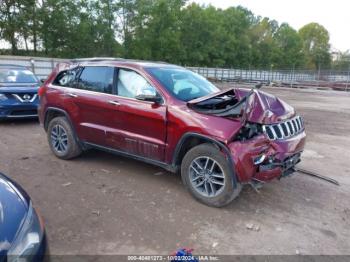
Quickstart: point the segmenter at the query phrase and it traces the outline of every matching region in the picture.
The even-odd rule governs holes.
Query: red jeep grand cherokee
[[[243,183],[258,186],[269,180],[286,176],[294,172],[294,167],[299,161],[305,142],[304,124],[293,108],[278,98],[258,90],[232,89],[221,91],[204,78],[184,68],[170,64],[118,59],[81,59],[58,65],[38,92],[42,102],[39,109],[40,120],[46,131],[50,148],[56,156],[62,159],[70,159],[76,157],[88,148],[96,148],[123,155],[162,167],[173,172],[180,171],[184,185],[195,198],[208,205],[220,207],[229,203],[240,193]]]

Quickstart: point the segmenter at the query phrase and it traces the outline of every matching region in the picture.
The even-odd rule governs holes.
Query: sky
[[[236,6],[240,5],[252,11],[255,15],[259,15],[265,17],[276,20],[280,23],[286,22],[294,28],[298,30],[303,26],[311,22],[316,22],[324,26],[330,32],[330,41],[332,49],[343,51],[343,52],[350,49],[350,0],[264,0],[191,0],[194,2],[207,5],[210,4],[216,7],[223,8],[227,8],[231,6]]]

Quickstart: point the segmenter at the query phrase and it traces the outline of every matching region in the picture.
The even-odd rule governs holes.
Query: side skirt
[[[107,152],[117,155],[123,156],[140,161],[153,165],[158,166],[170,172],[175,173],[176,173],[177,169],[175,165],[170,165],[166,163],[158,161],[141,156],[115,149],[87,142],[82,142],[85,146],[94,148]]]

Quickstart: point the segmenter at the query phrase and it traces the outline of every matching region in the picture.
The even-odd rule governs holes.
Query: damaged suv
[[[181,67],[169,64],[119,59],[82,59],[58,65],[38,92],[40,97],[39,115],[41,123],[46,131],[50,148],[55,155],[62,159],[69,159],[79,156],[84,150],[95,148],[126,156],[162,167],[173,172],[180,171],[183,182],[190,193],[198,200],[208,205],[218,207],[226,205],[239,195],[243,184],[250,184],[256,187],[270,180],[287,176],[294,172],[294,167],[298,163],[305,144],[304,122],[293,108],[281,100],[257,89],[252,90],[233,88],[221,91],[201,76]]]

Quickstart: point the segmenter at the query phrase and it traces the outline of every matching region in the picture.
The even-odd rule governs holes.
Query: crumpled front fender
[[[229,144],[228,147],[231,153],[234,164],[234,169],[236,173],[238,181],[242,183],[247,183],[254,179],[260,181],[267,181],[276,178],[281,177],[283,172],[283,168],[274,166],[271,170],[261,169],[260,165],[254,165],[254,159],[264,154],[266,155],[265,161],[260,164],[265,166],[269,161],[275,163],[281,163],[287,158],[300,153],[304,150],[305,142],[306,138],[305,131],[295,136],[285,140],[277,140],[271,141],[264,135],[260,135],[245,141],[234,141]]]

